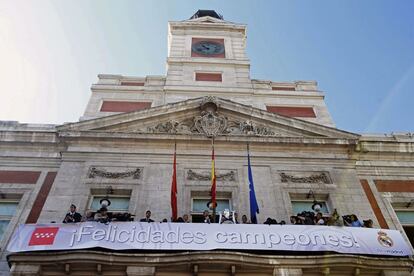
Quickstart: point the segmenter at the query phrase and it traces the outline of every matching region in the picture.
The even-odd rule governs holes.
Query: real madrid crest
[[[392,239],[388,236],[387,237],[387,233],[379,230],[377,239],[380,244],[385,247],[392,247],[394,243]]]

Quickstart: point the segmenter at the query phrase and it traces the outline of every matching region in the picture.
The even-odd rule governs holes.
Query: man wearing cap
[[[72,205],[71,203],[70,210],[66,215],[63,221],[63,223],[74,223],[81,222],[82,217],[81,214],[76,212],[76,207],[73,203]]]

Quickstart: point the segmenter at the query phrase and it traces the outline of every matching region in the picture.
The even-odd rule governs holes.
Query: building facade
[[[0,150],[1,272],[13,275],[412,275],[413,261],[411,257],[394,257],[330,253],[320,254],[313,252],[298,253],[225,250],[213,251],[117,251],[93,249],[9,253],[5,248],[19,224],[61,222],[71,204],[76,204],[80,213],[98,208],[102,198],[111,198],[110,211],[127,212],[140,219],[150,209],[155,222],[171,216],[170,197],[174,144],[177,154],[178,211],[180,215],[189,214],[194,221],[198,220],[210,199],[211,144],[214,137],[217,198],[221,211],[225,208],[249,215],[249,193],[246,148],[249,144],[257,200],[260,207],[259,224],[269,217],[288,222],[291,216],[310,207],[315,200],[321,204],[324,215],[328,217],[335,209],[340,215],[355,214],[362,220],[372,219],[375,228],[400,230],[407,242],[414,241],[414,133],[397,133],[382,135],[361,135],[337,129],[325,104],[323,92],[319,90],[315,81],[278,82],[250,79],[250,63],[246,53],[246,26],[226,21],[213,11],[198,11],[191,19],[169,23],[167,69],[166,76],[129,77],[117,75],[98,75],[98,82],[91,87],[92,94],[84,114],[78,122],[56,125],[35,125],[4,121],[0,123]]]

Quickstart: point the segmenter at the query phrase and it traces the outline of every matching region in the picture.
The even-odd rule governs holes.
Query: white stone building
[[[315,199],[321,203],[326,217],[336,209],[340,215],[355,214],[362,220],[372,219],[375,228],[398,229],[413,242],[414,222],[414,134],[360,135],[337,129],[324,102],[324,93],[318,90],[316,81],[279,82],[250,79],[250,63],[246,53],[246,25],[225,21],[213,11],[200,11],[188,20],[169,23],[167,69],[166,76],[131,77],[116,75],[98,75],[98,82],[92,86],[92,95],[81,121],[62,125],[35,125],[0,121],[0,189],[1,271],[8,276],[10,266],[12,275],[272,275],[411,275],[413,268],[412,258],[310,252],[299,254],[245,252],[241,251],[119,252],[107,250],[79,250],[9,253],[5,248],[18,224],[60,222],[73,202],[81,213],[96,208],[102,198],[109,197],[113,203],[111,211],[128,212],[140,219],[149,208],[155,221],[171,217],[170,196],[174,143],[177,147],[178,213],[191,215],[194,221],[198,219],[210,196],[211,142],[213,135],[216,155],[217,195],[220,205],[243,214],[249,214],[249,192],[247,171],[246,144],[250,145],[256,194],[260,208],[259,223],[269,217],[289,222],[290,216],[310,207]],[[206,113],[214,122],[206,128]]]

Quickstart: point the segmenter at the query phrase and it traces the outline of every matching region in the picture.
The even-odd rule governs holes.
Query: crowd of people
[[[355,214],[347,215],[340,217],[336,209],[330,216],[326,217],[320,212],[303,211],[295,216],[290,216],[290,224],[297,225],[318,225],[339,226],[360,227],[373,228],[373,222],[371,219],[360,221]],[[92,221],[104,223],[108,223],[112,221],[134,221],[133,215],[126,213],[110,213],[106,207],[102,207],[95,212],[91,210],[87,210],[84,216],[77,212],[75,204],[71,204],[70,209],[64,218],[63,223],[74,223]],[[237,213],[233,212],[226,215],[220,215],[219,223],[251,224],[246,215],[243,215],[240,222],[239,222]],[[208,210],[204,210],[201,223],[215,223],[215,220]],[[191,223],[190,218],[188,214],[185,214],[181,217],[170,220],[171,222],[182,223]],[[146,210],[145,217],[139,220],[141,222],[156,222],[151,217],[151,210]],[[283,221],[278,222],[274,219],[269,217],[263,224],[271,225],[276,224],[284,225],[287,222]],[[169,221],[165,218],[160,222],[167,222]]]
[[[108,223],[112,221],[133,221],[133,215],[126,213],[118,213],[108,212],[107,207],[101,207],[98,211],[88,210],[86,211],[84,216],[83,216],[75,210],[78,208],[73,204],[71,204],[69,211],[65,216],[63,223],[76,223],[81,222],[94,221],[104,223]]]
[[[360,221],[355,214],[340,216],[335,208],[333,213],[328,217],[324,217],[321,212],[314,212],[306,211],[299,213],[295,216],[290,216],[290,223],[297,225],[320,225],[337,226],[360,227],[373,228],[373,222],[371,219]]]

